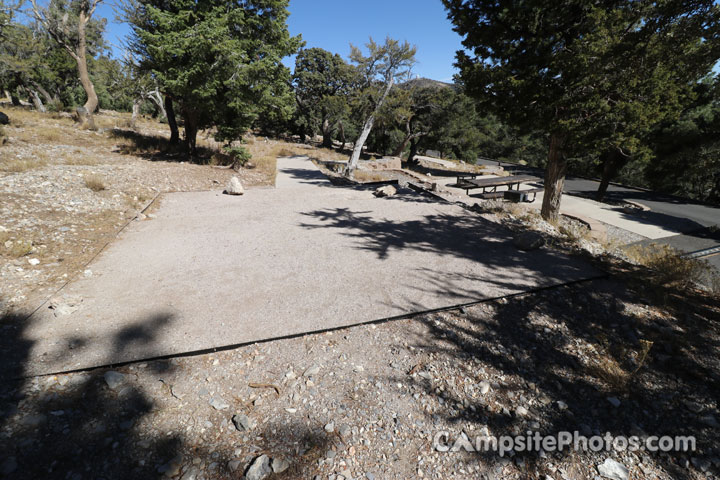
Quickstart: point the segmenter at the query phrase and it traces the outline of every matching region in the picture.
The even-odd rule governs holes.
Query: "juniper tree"
[[[211,0],[203,2],[188,0],[140,0],[126,6],[126,17],[130,21],[134,36],[131,47],[139,62],[140,67],[157,79],[160,90],[176,103],[184,123],[186,145],[190,156],[196,155],[196,136],[200,129],[213,128],[216,140],[230,143],[240,138],[262,112],[267,112],[277,116],[288,116],[292,113],[293,103],[289,69],[280,62],[283,57],[296,53],[301,45],[300,37],[291,37],[286,24],[288,0]]]
[[[500,0],[493,2],[478,0],[443,0],[456,31],[464,37],[463,44],[467,50],[456,53],[461,79],[469,92],[480,99],[506,122],[530,130],[542,130],[550,136],[542,213],[546,220],[557,221],[568,156],[600,149],[628,155],[640,148],[642,135],[657,121],[679,110],[694,81],[703,76],[718,59],[718,9],[713,0],[610,0],[598,3],[585,0],[552,1],[548,0]]]

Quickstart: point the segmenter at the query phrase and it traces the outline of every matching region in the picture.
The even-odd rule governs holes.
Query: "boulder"
[[[523,232],[519,234],[515,237],[514,242],[515,247],[521,250],[527,251],[539,249],[545,244],[545,240],[543,236],[537,232],[529,231],[527,232]]]
[[[376,189],[374,193],[375,196],[379,198],[385,197],[389,197],[394,195],[398,192],[397,191],[395,187],[391,185],[387,185]]]
[[[0,113],[0,125],[8,125],[9,123],[9,118],[5,113],[1,112]]]
[[[225,189],[222,193],[229,195],[244,195],[244,189],[240,180],[237,176],[233,176],[230,180]]]
[[[608,457],[603,464],[597,466],[598,471],[602,477],[607,478],[613,480],[628,480],[629,476],[629,472],[627,468],[622,464]]]
[[[246,480],[261,480],[269,476],[273,472],[270,465],[271,459],[266,455],[261,455],[253,460],[249,467],[245,473]]]

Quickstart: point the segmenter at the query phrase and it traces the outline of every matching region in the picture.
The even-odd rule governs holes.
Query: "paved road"
[[[649,207],[650,211],[638,215],[639,221],[662,225],[680,233],[679,235],[670,236],[665,239],[655,239],[654,243],[666,243],[683,251],[692,252],[700,249],[720,246],[720,236],[705,228],[720,225],[720,208],[711,206],[688,200],[652,192],[616,185],[610,185],[607,196],[608,199],[633,201]],[[571,195],[592,197],[598,188],[600,182],[576,177],[567,177],[564,192]],[[500,163],[504,168],[519,174],[527,173],[542,177],[544,172],[540,169],[507,163]],[[720,255],[704,257],[720,270]],[[494,161],[482,160],[477,162],[482,165],[499,165]]]
[[[512,232],[454,205],[434,201],[408,190],[390,198],[376,199],[370,189],[333,187],[307,158],[280,159],[276,189],[248,189],[243,197],[231,197],[215,192],[174,193],[163,196],[156,219],[134,222],[90,267],[94,275],[71,282],[57,297],[74,309],[43,307],[12,335],[0,336],[0,377],[25,362],[24,374],[41,374],[191,352],[332,328],[465,303],[594,276],[599,273],[582,261],[548,249],[524,253],[514,247]],[[30,358],[13,360],[12,352],[21,345]]]

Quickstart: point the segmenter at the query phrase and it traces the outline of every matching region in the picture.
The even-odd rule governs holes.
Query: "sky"
[[[453,31],[441,1],[433,0],[291,0],[289,7],[290,14],[288,24],[291,35],[302,35],[306,48],[319,47],[347,58],[350,52],[350,43],[363,47],[371,35],[380,44],[388,36],[417,46],[416,64],[413,70],[413,75],[449,82],[457,71],[453,66],[456,51],[461,48],[461,37]],[[108,19],[107,38],[112,47],[113,55],[117,58],[122,56],[123,39],[128,32],[128,27],[116,21],[111,0],[98,8],[96,15]],[[292,70],[295,59],[289,58],[284,61]]]

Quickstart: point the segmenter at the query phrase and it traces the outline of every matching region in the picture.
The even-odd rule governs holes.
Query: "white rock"
[[[395,187],[391,185],[387,185],[377,189],[374,193],[375,196],[379,198],[385,197],[389,197],[394,195],[398,192],[397,191]]]
[[[104,374],[104,378],[106,383],[110,389],[115,390],[123,384],[125,379],[125,375],[115,371],[109,371]]]
[[[244,189],[240,180],[237,176],[233,176],[230,180],[225,189],[223,193],[230,195],[244,195]]]
[[[229,408],[229,405],[224,401],[220,398],[214,397],[209,402],[212,407],[217,410],[224,410]]]
[[[279,457],[277,458],[273,458],[271,463],[272,471],[275,473],[281,473],[288,469],[290,465],[288,461],[284,458]]]
[[[30,258],[29,260],[28,258],[28,263],[33,266],[39,265],[40,264],[40,260],[36,258]]]
[[[245,475],[246,480],[261,480],[265,478],[271,474],[272,470],[270,466],[270,458],[266,455],[261,455],[253,460]]]
[[[310,367],[303,373],[303,376],[307,377],[311,376],[316,375],[318,374],[320,370],[319,366],[315,365],[314,365]]]
[[[604,462],[604,463],[598,466],[597,468],[600,475],[606,478],[613,480],[628,480],[629,476],[629,472],[627,468],[622,464],[608,457]]]
[[[480,382],[479,386],[480,390],[480,393],[484,395],[488,393],[490,390],[490,386],[489,382],[483,381],[484,382]]]

